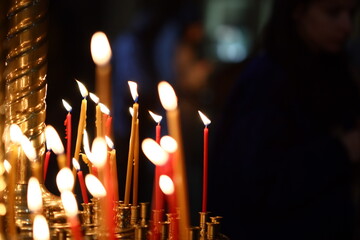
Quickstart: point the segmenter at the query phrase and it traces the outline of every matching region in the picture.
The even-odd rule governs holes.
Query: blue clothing
[[[283,66],[272,59],[269,55],[262,53],[249,63],[234,86],[234,94],[230,99],[222,119],[217,123],[219,129],[211,148],[215,151],[210,154],[209,211],[224,217],[221,227],[223,233],[232,239],[250,240],[265,239],[289,240],[330,239],[351,239],[355,213],[351,189],[351,166],[346,150],[332,130],[338,127],[349,129],[353,126],[357,114],[359,101],[350,80],[328,78],[327,74],[321,77],[314,72],[315,76],[296,83],[289,81],[289,73]]]

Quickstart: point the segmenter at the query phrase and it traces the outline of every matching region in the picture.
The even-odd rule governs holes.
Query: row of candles
[[[67,145],[65,150],[56,130],[50,125],[46,126],[45,133],[46,145],[48,150],[45,155],[43,174],[45,180],[51,152],[57,154],[57,162],[60,170],[56,177],[56,181],[73,234],[74,239],[82,239],[79,221],[77,217],[77,204],[73,194],[74,182],[74,169],[80,186],[83,202],[88,203],[87,189],[95,198],[104,198],[103,202],[106,215],[105,219],[110,236],[114,236],[114,219],[113,202],[118,200],[117,185],[116,152],[111,139],[103,133],[110,133],[112,119],[109,111],[105,105],[101,104],[95,94],[89,94],[86,88],[81,82],[77,81],[81,93],[83,97],[78,126],[78,132],[74,155],[72,159],[73,171],[70,162],[72,120],[71,106],[63,99],[64,106],[68,112],[65,120]],[[183,234],[189,228],[188,215],[188,210],[184,165],[179,167],[179,162],[184,164],[182,157],[179,152],[181,140],[180,129],[178,119],[179,115],[176,105],[177,100],[174,90],[167,82],[159,82],[159,95],[164,107],[167,111],[169,130],[175,131],[174,137],[168,136],[160,137],[162,117],[149,111],[156,123],[156,135],[155,140],[148,138],[143,140],[141,147],[147,158],[155,164],[154,195],[154,210],[164,209],[163,193],[167,196],[169,211],[174,213],[176,209],[180,209],[180,230],[183,229]],[[17,125],[11,125],[9,129],[10,137],[13,146],[21,145],[24,152],[33,165],[33,177],[30,178],[28,188],[28,208],[35,215],[33,229],[34,239],[47,239],[43,236],[48,231],[38,230],[44,228],[47,222],[41,213],[42,205],[39,181],[39,165],[35,151],[30,142],[21,132]],[[137,186],[139,158],[139,137],[138,132],[139,126],[138,111],[139,107],[136,82],[128,81],[134,101],[133,107],[131,109],[132,121],[124,202],[126,204],[130,204],[130,185],[132,179],[133,187],[133,205],[137,205]],[[96,119],[97,136],[94,140],[90,150],[89,139],[86,130],[86,111],[88,95],[97,104]],[[207,194],[207,177],[208,125],[210,121],[203,113],[199,111],[200,116],[204,123],[204,159],[202,212],[206,212]],[[89,173],[84,177],[79,164],[79,155],[89,167]],[[80,153],[81,142],[85,153]],[[15,160],[10,160],[9,165],[13,164]]]

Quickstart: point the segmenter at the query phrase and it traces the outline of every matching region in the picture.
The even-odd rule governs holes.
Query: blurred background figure
[[[359,224],[358,220],[354,188],[357,166],[360,159],[359,108],[360,101],[358,84],[355,80],[349,62],[347,44],[352,34],[354,15],[358,2],[353,0],[275,0],[270,18],[261,39],[253,54],[249,55],[231,88],[232,95],[227,98],[223,113],[219,117],[216,136],[213,140],[212,169],[210,207],[215,212],[223,217],[222,231],[232,239],[343,239],[354,239]]]

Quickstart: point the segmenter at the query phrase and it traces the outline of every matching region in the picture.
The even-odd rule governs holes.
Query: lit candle
[[[96,65],[96,82],[95,86],[96,90],[96,94],[99,96],[103,103],[105,103],[110,109],[112,108],[111,93],[111,66],[110,62],[112,55],[111,48],[107,36],[102,32],[97,32],[93,34],[91,41],[91,53],[93,60]]]
[[[72,235],[72,239],[78,240],[82,240],[83,239],[80,222],[78,218],[78,209],[76,200],[74,194],[70,191],[63,191],[61,194],[61,200],[63,204],[66,216],[67,216],[67,220],[70,225]]]
[[[87,195],[85,183],[83,173],[81,170],[80,165],[76,159],[74,157],[72,160],[74,168],[77,170],[77,174],[80,186],[82,196],[83,200],[84,203],[88,203],[88,197]]]
[[[49,240],[50,238],[50,233],[48,224],[46,219],[43,215],[39,214],[37,214],[34,219],[33,226],[33,239],[36,240]]]
[[[44,168],[43,174],[43,178],[45,183],[46,179],[47,171],[50,158],[51,153],[51,149],[49,148],[48,147],[46,154],[45,153],[44,165],[43,170]]]
[[[135,133],[134,154],[134,169],[133,188],[133,206],[137,206],[138,204],[138,185],[139,161],[139,120],[138,118],[136,122]]]
[[[109,155],[110,174],[111,174],[112,183],[114,194],[114,201],[118,201],[119,197],[118,192],[118,183],[117,168],[116,155],[116,151],[114,147],[114,144],[111,139],[107,136],[105,136],[105,139],[110,150]]]
[[[81,94],[83,98],[81,105],[81,109],[78,126],[77,137],[74,156],[75,159],[79,159],[80,149],[82,140],[82,136],[85,128],[86,128],[86,118],[87,106],[87,102],[86,97],[88,96],[88,92],[86,88],[80,81],[76,80],[78,84]]]
[[[64,148],[60,138],[57,132],[52,125],[47,125],[45,129],[45,137],[49,147],[57,156],[57,160],[59,169],[61,169],[66,166],[66,157],[64,153]]]
[[[208,180],[208,125],[212,122],[200,111],[198,111],[199,114],[204,124],[203,141],[204,141],[203,146],[203,183],[202,202],[202,212],[206,212],[207,210],[207,200]]]
[[[38,179],[34,177],[30,177],[29,182],[28,180],[27,195],[27,201],[28,209],[33,213],[41,213],[43,205],[42,194],[40,186]]]
[[[82,155],[83,159],[87,164],[89,168],[90,173],[95,174],[93,175],[98,176],[97,170],[96,166],[92,164],[91,160],[89,160],[89,156],[91,158],[92,153],[91,153],[89,145],[89,141],[88,136],[86,129],[85,129],[83,133],[83,146],[85,154]]]
[[[168,199],[169,211],[171,213],[176,213],[176,208],[175,193],[174,195],[175,189],[174,184],[172,180],[169,176],[165,175],[161,175],[159,178],[159,186],[162,192],[166,195]]]
[[[134,157],[134,153],[136,130],[136,123],[138,116],[138,107],[139,107],[137,102],[138,100],[137,85],[135,82],[129,81],[128,82],[131,92],[132,97],[134,101],[131,128],[130,139],[128,157],[126,181],[124,203],[124,204],[128,205],[130,200],[130,191],[131,187],[132,173],[133,169],[132,169]]]
[[[178,205],[180,212],[180,239],[188,239],[188,230],[190,226],[188,197],[187,188],[187,180],[185,162],[183,158],[182,139],[181,134],[180,123],[180,119],[179,112],[177,106],[177,98],[174,90],[170,84],[165,81],[161,81],[158,85],[158,91],[162,106],[165,108],[167,116],[169,131],[170,135],[177,141],[178,148],[174,155],[176,168],[175,166],[174,170],[174,174],[173,179],[175,184],[177,205]]]
[[[112,118],[110,114],[110,110],[107,107],[107,106],[101,103],[100,102],[100,106],[101,112],[102,112],[104,116],[105,128],[105,135],[109,137],[112,137]]]
[[[150,111],[149,112],[149,113],[157,124],[156,126],[155,133],[155,141],[158,143],[160,143],[161,133],[161,128],[160,123],[162,119],[162,116],[156,114]]]
[[[57,173],[56,178],[56,182],[58,189],[60,193],[66,191],[72,191],[74,186],[75,181],[74,177],[70,168],[64,167]]]
[[[91,93],[89,95],[90,97],[96,105],[96,123],[95,121],[96,129],[96,136],[99,137],[103,136],[103,120],[101,110],[100,111],[99,99],[95,94]]]
[[[68,103],[64,100],[62,100],[62,102],[64,106],[68,113],[64,122],[65,128],[66,137],[65,138],[67,139],[66,162],[66,166],[70,168],[71,151],[71,147],[72,129],[72,116],[71,114],[72,108],[69,103]]]

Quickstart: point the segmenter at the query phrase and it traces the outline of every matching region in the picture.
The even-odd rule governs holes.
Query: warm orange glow
[[[65,212],[65,214],[69,217],[77,217],[78,212],[78,208],[76,200],[74,194],[70,191],[64,191],[62,192],[61,193],[61,200],[63,204]]]
[[[56,130],[51,125],[47,125],[45,129],[45,135],[47,146],[56,154],[63,154],[64,152],[64,147],[62,142]]]
[[[102,137],[96,137],[93,142],[91,150],[91,154],[92,155],[88,156],[90,161],[97,167],[100,168],[104,166],[106,162],[107,158],[107,145],[105,139]]]
[[[156,123],[160,123],[162,119],[162,116],[156,114],[150,111],[148,111],[149,113]]]
[[[84,84],[77,80],[76,81],[77,83],[81,94],[83,98],[87,97],[88,95],[88,91]]]
[[[163,165],[167,162],[168,158],[169,157],[167,152],[154,140],[150,138],[147,138],[143,140],[142,145],[142,149],[147,158],[154,164],[157,165]]]
[[[211,122],[212,121],[200,111],[198,111],[199,114],[205,126],[208,126]]]
[[[20,128],[17,124],[11,124],[9,129],[10,139],[13,143],[15,143],[20,144],[20,140],[22,135],[23,135],[23,133]]]
[[[104,104],[103,103],[99,103],[100,109],[100,110],[103,114],[110,115],[110,111],[108,107]]]
[[[173,153],[177,150],[178,146],[178,145],[175,139],[170,136],[163,136],[160,140],[160,145],[165,151],[169,153]]]
[[[99,97],[93,93],[89,93],[89,95],[92,101],[96,104],[100,103],[99,102]]]
[[[159,178],[159,184],[160,188],[164,194],[169,195],[173,194],[175,189],[174,184],[172,180],[169,176],[165,175],[161,175]]]
[[[37,157],[37,155],[35,149],[32,144],[30,140],[24,135],[23,134],[20,138],[20,144],[25,154],[30,161],[36,161]]]
[[[138,95],[137,88],[137,83],[132,81],[128,81],[128,83],[132,97],[135,102],[137,102]]]
[[[50,235],[49,228],[46,218],[42,215],[41,214],[37,214],[34,219],[33,228],[33,239],[36,240],[48,240],[50,239]]]
[[[31,177],[28,182],[27,195],[27,203],[29,210],[33,212],[37,212],[41,211],[43,204],[42,198],[42,194],[39,182],[37,178],[33,177]]]
[[[71,106],[68,102],[63,99],[62,100],[63,105],[68,112],[71,112],[72,111],[72,107]]]
[[[93,34],[91,41],[91,52],[92,58],[96,65],[100,65],[100,66],[108,64],[112,56],[112,53],[110,45],[107,36],[102,32],[97,32]]]
[[[80,170],[80,165],[78,161],[74,158],[72,158],[72,163],[74,168],[78,171]]]
[[[60,192],[67,191],[72,191],[74,184],[74,176],[70,168],[66,167],[63,167],[58,173],[56,177],[56,180],[57,186]]]
[[[177,97],[174,90],[171,85],[167,82],[165,81],[161,81],[158,85],[158,90],[161,103],[164,108],[169,111],[174,110],[177,108]]]
[[[87,188],[93,197],[100,198],[105,197],[106,195],[106,191],[104,187],[97,177],[91,174],[87,174],[85,178],[85,183]]]

